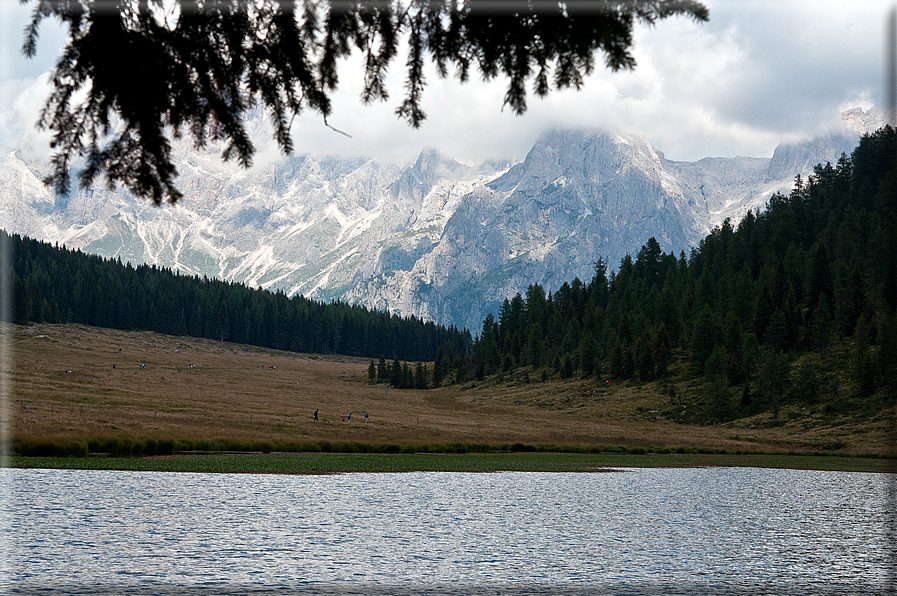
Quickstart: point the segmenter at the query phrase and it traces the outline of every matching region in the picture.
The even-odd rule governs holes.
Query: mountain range
[[[855,109],[842,113],[845,130],[794,144],[778,146],[771,158],[707,158],[694,162],[668,160],[643,137],[593,130],[551,130],[542,134],[522,162],[488,161],[474,165],[461,164],[428,146],[412,165],[404,166],[363,158],[287,156],[247,171],[221,161],[214,143],[201,151],[186,143],[176,144],[179,184],[185,198],[175,206],[157,207],[121,189],[85,188],[61,197],[40,182],[49,166],[19,150],[0,159],[0,228],[107,257],[168,267],[186,274],[220,278],[327,301],[340,300],[474,330],[507,298],[537,282],[550,291],[577,276],[588,281],[600,256],[613,267],[653,236],[666,252],[688,250],[728,217],[736,224],[748,210],[762,209],[773,192],[789,193],[796,175],[809,175],[817,163],[833,162],[854,148],[860,135],[880,125],[873,113]],[[260,116],[254,134],[270,136]]]

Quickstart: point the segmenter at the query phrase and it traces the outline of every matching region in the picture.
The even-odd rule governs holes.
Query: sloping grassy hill
[[[169,448],[218,449],[265,446],[272,449],[344,449],[353,444],[396,448],[454,444],[504,446],[513,444],[593,448],[603,446],[740,451],[792,451],[821,450],[855,454],[893,454],[894,405],[866,410],[851,405],[783,406],[775,420],[769,412],[719,425],[708,425],[702,418],[707,407],[702,385],[681,375],[671,398],[670,383],[622,384],[576,379],[544,381],[524,369],[480,382],[429,390],[402,390],[367,383],[368,360],[345,357],[320,357],[192,338],[94,328],[78,325],[5,326],[3,330],[11,358],[9,397],[3,407],[3,426],[22,453],[41,445],[101,451],[111,445],[168,443]],[[351,422],[341,420],[352,412]]]

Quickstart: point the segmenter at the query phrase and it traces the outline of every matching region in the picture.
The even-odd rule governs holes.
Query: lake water
[[[895,572],[894,518],[887,496],[895,477],[884,474],[738,468],[628,469],[613,473],[428,473],[297,476],[0,469],[6,493],[2,529],[3,569],[0,592],[16,594],[320,593],[345,594],[631,594],[758,593],[774,594],[887,593]]]

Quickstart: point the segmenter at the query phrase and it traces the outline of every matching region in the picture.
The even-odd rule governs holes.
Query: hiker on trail
[[[342,414],[341,417],[343,423],[345,423],[346,419],[346,418],[345,414]]]
[[[318,421],[318,410],[316,409],[314,413],[314,420],[317,421]]]
[[[368,418],[369,416],[367,412],[365,412],[365,423],[367,423],[368,422]]]
[[[352,423],[351,422],[351,419],[352,415],[350,412],[348,415],[348,422]]]

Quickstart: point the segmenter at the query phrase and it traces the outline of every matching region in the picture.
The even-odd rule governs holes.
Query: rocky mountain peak
[[[423,149],[412,167],[405,170],[401,176],[390,187],[391,193],[394,197],[420,201],[440,182],[457,179],[464,175],[470,168],[450,158],[445,157],[434,147],[428,146]]]
[[[856,145],[857,141],[857,135],[846,132],[836,132],[797,143],[783,144],[777,146],[769,163],[767,174],[767,181],[781,180],[789,177],[792,179],[798,174],[806,175],[812,172],[816,164],[830,162],[835,164],[842,153],[850,154]]]
[[[522,162],[489,161],[473,166],[464,165],[427,146],[407,168],[363,158],[293,156],[247,171],[220,165],[216,156],[179,147],[177,165],[186,199],[175,209],[157,209],[120,190],[80,189],[61,202],[38,180],[45,165],[24,161],[12,153],[0,161],[0,228],[133,263],[148,263],[324,300],[342,300],[477,330],[488,312],[496,313],[503,300],[537,282],[552,292],[575,276],[589,280],[597,257],[604,257],[613,269],[625,254],[635,254],[648,238],[655,237],[664,251],[687,250],[727,216],[737,221],[747,211],[762,207],[774,192],[789,192],[796,174],[808,175],[818,162],[832,161],[855,146],[857,133],[830,136],[778,147],[773,158],[706,158],[694,163],[668,160],[641,137],[598,130],[554,129],[541,134]],[[847,111],[844,121],[872,125],[868,112]]]
[[[859,107],[854,107],[841,112],[841,121],[845,124],[849,131],[859,135],[870,134],[883,126],[886,122],[884,115],[871,108],[865,111]]]

